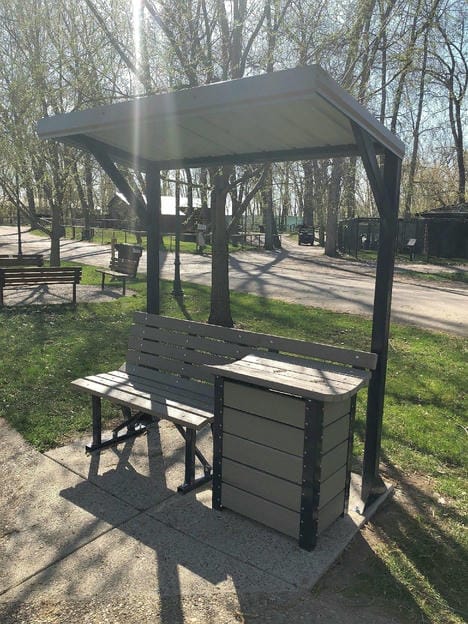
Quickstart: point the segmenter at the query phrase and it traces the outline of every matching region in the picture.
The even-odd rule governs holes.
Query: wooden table
[[[231,364],[210,367],[216,374],[215,395],[213,505],[215,509],[228,508],[297,539],[302,548],[310,550],[315,547],[317,536],[346,512],[348,503],[356,395],[359,389],[367,385],[370,375],[368,371],[272,354],[262,356],[251,354]]]

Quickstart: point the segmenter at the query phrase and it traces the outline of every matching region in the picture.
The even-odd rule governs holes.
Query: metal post
[[[317,541],[319,507],[320,499],[320,483],[323,428],[324,406],[323,402],[309,399],[305,404],[304,439],[300,516],[299,541],[299,547],[309,551],[314,549]]]
[[[181,233],[180,222],[180,171],[176,169],[175,196],[175,216],[176,220],[175,225],[175,252],[174,267],[175,265],[173,288],[172,294],[176,297],[180,297],[184,294],[181,283],[180,272],[180,237]]]
[[[367,506],[380,494],[385,487],[379,474],[379,467],[388,352],[392,288],[397,234],[400,178],[401,172],[401,160],[388,151],[385,156],[383,179],[389,206],[379,206],[380,220],[379,246],[376,273],[371,351],[379,355],[377,366],[370,381],[368,392],[366,432],[363,468],[362,497]]]
[[[146,173],[147,199],[147,222],[148,226],[147,237],[147,313],[159,314],[160,310],[160,266],[159,251],[161,234],[160,225],[161,201],[161,183],[160,170],[156,163],[147,166]]]
[[[18,242],[18,256],[21,257],[22,255],[22,249],[21,228],[21,215],[19,205],[17,205],[17,222]]]
[[[92,427],[93,433],[92,446],[87,448],[87,450],[92,450],[100,446],[102,441],[101,436],[101,398],[92,394]]]
[[[21,226],[21,216],[19,202],[20,204],[20,197],[19,186],[18,175],[16,175],[16,209],[17,215],[16,213],[17,219],[17,234],[18,256],[21,257],[22,255],[22,249]]]
[[[385,488],[379,473],[379,467],[386,377],[392,289],[397,236],[401,167],[401,159],[387,149],[385,150],[383,170],[378,164],[373,141],[360,127],[352,123],[353,130],[380,216],[380,227],[375,286],[371,347],[371,351],[379,355],[378,362],[369,384],[368,395],[361,496],[367,508]]]

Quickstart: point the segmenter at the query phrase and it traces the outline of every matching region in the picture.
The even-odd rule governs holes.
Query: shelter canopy
[[[376,272],[371,350],[380,357],[369,384],[363,472],[362,498],[368,502],[385,487],[379,473],[379,464],[389,333],[391,300],[401,172],[404,145],[317,65],[282,71],[157,95],[42,119],[38,125],[38,136],[72,144],[91,152],[129,202],[133,202],[147,221],[148,247],[147,312],[160,313],[159,262],[161,197],[161,170],[204,166],[255,162],[303,160],[359,155],[362,159],[380,216],[379,243]],[[115,163],[123,164],[147,172],[146,202],[141,194],[132,190]],[[380,152],[385,156],[379,163],[377,156]]]
[[[43,138],[53,138],[82,147],[101,146],[115,162],[142,169],[153,163],[164,169],[239,163],[327,158],[359,154],[352,125],[356,124],[371,138],[376,153],[388,150],[400,159],[404,152],[403,143],[374,118],[367,110],[348,94],[319,67],[315,65],[192,88],[45,118],[38,122],[38,135]]]

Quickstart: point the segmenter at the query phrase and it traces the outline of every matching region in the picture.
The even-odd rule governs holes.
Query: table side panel
[[[345,491],[343,490],[324,507],[319,512],[317,532],[319,534],[326,530],[343,512],[345,499]]]
[[[304,428],[304,401],[300,399],[283,394],[253,387],[248,385],[225,381],[224,388],[224,405],[244,412],[253,414],[299,428]]]
[[[225,432],[223,440],[223,456],[229,459],[233,459],[245,465],[268,473],[300,485],[302,477],[302,457],[291,455],[279,450],[268,447],[252,441]],[[337,461],[333,457],[332,461]],[[344,457],[346,457],[346,448],[345,453]]]
[[[345,440],[322,455],[321,466],[321,478],[323,482],[334,473],[345,463],[346,465],[348,449],[348,439]]]
[[[223,457],[222,472],[223,470],[223,483],[231,485],[249,493],[266,499],[267,500],[297,512],[299,512],[301,496],[301,486],[290,482],[283,479],[249,467]]]
[[[223,425],[224,431],[255,442],[290,453],[297,456],[302,456],[304,436],[303,430],[257,416],[252,414],[248,414],[228,407],[224,407]]]
[[[223,483],[222,498],[223,506],[242,515],[281,532],[294,538],[298,538],[300,518],[299,514],[276,504],[227,484]]]

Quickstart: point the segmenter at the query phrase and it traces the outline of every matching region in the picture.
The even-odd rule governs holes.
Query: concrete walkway
[[[82,440],[40,455],[0,418],[0,467],[2,516],[0,522],[0,621],[4,624],[11,622],[74,622],[73,612],[81,617],[77,622],[101,622],[96,605],[134,605],[134,619],[124,616],[122,607],[108,622],[159,622],[166,624],[189,622],[285,622],[284,609],[299,623],[303,614],[308,614],[306,622],[392,622],[371,612],[368,621],[362,611],[355,619],[343,613],[339,606],[323,605],[308,592],[332,564],[357,532],[365,519],[360,513],[359,478],[354,474],[349,516],[339,520],[321,536],[316,550],[311,553],[300,550],[295,541],[228,511],[219,512],[211,510],[211,491],[209,486],[184,496],[177,493],[176,488],[183,478],[183,440],[173,426],[163,422],[146,435],[91,457],[85,455]],[[40,619],[42,606],[61,603],[69,609],[67,618],[63,614],[57,619]],[[26,606],[36,619],[14,620],[13,614],[22,612]],[[202,451],[209,456],[211,444],[209,434],[201,438]],[[83,618],[86,604],[95,604],[92,619]]]
[[[338,311],[371,316],[374,296],[374,267],[340,259],[331,259],[323,255],[323,249],[315,247],[299,247],[296,242],[285,237],[283,250],[279,252],[262,252],[242,251],[230,256],[230,286],[232,290]],[[468,287],[462,283],[434,282],[423,281],[407,275],[408,268],[422,272],[443,272],[464,271],[466,267],[445,267],[417,264],[397,266],[392,299],[392,320],[424,328],[466,336],[468,332]],[[110,246],[64,239],[61,244],[62,258],[96,266],[108,266],[110,258]],[[211,280],[211,257],[183,254],[180,274],[183,280],[208,285]],[[42,253],[49,256],[50,242],[48,238],[39,238],[25,231],[23,235],[23,253]],[[14,227],[0,227],[0,253],[16,253],[16,231]],[[163,279],[172,279],[174,272],[174,257],[172,253],[161,254]],[[140,261],[140,272],[146,272],[146,252]]]

